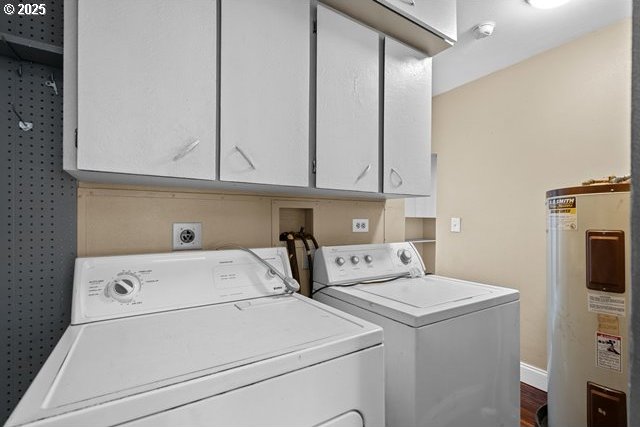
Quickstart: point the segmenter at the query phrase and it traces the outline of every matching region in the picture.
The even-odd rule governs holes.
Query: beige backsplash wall
[[[629,19],[583,37],[435,98],[433,110],[433,151],[438,153],[438,184],[436,273],[513,287],[521,291],[521,359],[546,370],[546,275],[545,190],[577,185],[588,178],[628,174],[630,170],[630,140],[631,26]],[[448,230],[450,217],[462,217],[462,233],[452,233]]]
[[[214,249],[225,243],[234,243],[249,247],[265,247],[277,245],[280,231],[280,209],[309,209],[312,213],[313,233],[321,245],[353,244],[404,240],[404,205],[402,200],[375,201],[295,198],[220,193],[181,189],[116,186],[100,184],[80,183],[78,194],[78,257],[161,252],[172,251],[172,223],[177,222],[201,222],[203,227],[203,249]],[[351,228],[353,218],[369,218],[369,233],[352,233]],[[303,287],[308,285],[307,279],[303,278]]]

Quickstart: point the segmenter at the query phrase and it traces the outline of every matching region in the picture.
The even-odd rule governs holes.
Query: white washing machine
[[[251,254],[240,250],[195,252],[77,259],[75,269],[72,322],[5,425],[54,426],[312,426],[351,427],[384,425],[384,388],[382,331],[380,327],[299,295],[288,293],[280,277],[291,277],[285,248],[254,250],[273,267],[267,267]]]
[[[515,290],[425,274],[422,260],[411,243],[393,243],[350,246],[323,247],[316,252],[314,266],[314,299],[383,327],[386,371],[386,425],[390,427],[409,426],[449,427],[472,426],[476,427],[519,426],[519,293]]]

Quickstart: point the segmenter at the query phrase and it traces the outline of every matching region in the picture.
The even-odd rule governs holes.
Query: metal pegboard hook
[[[50,87],[53,89],[54,93],[57,97],[58,94],[58,91],[56,83],[54,77],[54,75],[55,74],[51,73],[49,78],[50,79],[44,82],[45,86]]]
[[[21,116],[18,112],[15,107],[11,102],[10,104],[11,108],[14,114],[15,114],[19,121],[19,127],[24,131],[29,131],[33,129],[33,123],[31,122],[24,121]]]

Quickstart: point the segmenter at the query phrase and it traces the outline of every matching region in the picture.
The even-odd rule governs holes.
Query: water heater
[[[630,183],[590,185],[547,191],[547,262],[548,342],[548,426],[553,427],[626,427],[626,399],[628,383],[628,347],[627,318],[629,314],[630,266]]]

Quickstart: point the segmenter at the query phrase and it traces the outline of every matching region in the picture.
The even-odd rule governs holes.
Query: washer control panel
[[[399,249],[398,252],[398,256],[403,264],[407,265],[411,263],[412,261],[412,254],[410,250],[406,249]]]
[[[361,281],[381,279],[405,274],[424,275],[424,264],[414,245],[406,241],[401,243],[392,243],[361,245],[335,246],[325,246],[316,251],[314,263],[314,282],[324,285],[331,284],[343,284]]]
[[[200,251],[160,254],[86,258],[77,258],[75,266],[72,317],[73,324],[209,304],[234,301],[284,293],[286,289],[280,278],[247,252],[240,250],[224,250],[220,251]],[[285,276],[292,276],[285,248],[267,248],[253,250],[263,259]]]

